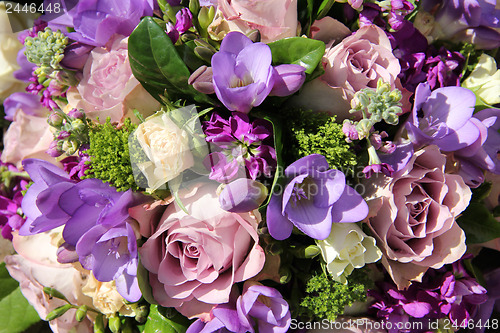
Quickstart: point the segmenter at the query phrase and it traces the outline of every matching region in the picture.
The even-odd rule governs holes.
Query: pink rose
[[[401,70],[398,59],[393,55],[390,42],[384,31],[375,25],[362,27],[350,36],[345,38],[337,46],[329,45],[326,50],[322,62],[325,72],[322,76],[304,85],[299,95],[293,98],[291,102],[296,106],[300,106],[317,111],[325,111],[338,116],[340,120],[352,117],[350,113],[350,102],[356,92],[365,88],[376,88],[379,78],[391,85],[392,89],[397,88],[402,89],[397,78]]]
[[[189,216],[175,203],[168,205],[155,232],[139,250],[144,267],[150,272],[149,276],[154,298],[161,306],[174,307],[184,315],[190,317],[206,317],[214,305],[228,302],[231,289],[234,283],[244,281],[258,274],[264,265],[265,257],[263,249],[258,245],[257,225],[259,221],[252,213],[232,213],[224,211],[220,208],[216,192],[217,185],[206,184],[192,190],[180,199],[189,213]],[[139,221],[139,223],[148,223],[148,221]]]
[[[22,168],[21,161],[27,158],[38,158],[46,160],[52,163],[57,164],[56,160],[45,153],[53,139],[53,135],[47,122],[46,114],[42,113],[27,114],[23,109],[18,109],[15,114],[12,122],[4,135],[4,149],[1,158],[2,162],[15,164],[17,168]]]
[[[101,123],[105,122],[107,117],[111,117],[111,122],[121,122],[126,116],[134,120],[133,109],[137,109],[145,118],[159,109],[159,103],[147,92],[133,75],[130,66],[128,56],[128,38],[116,34],[108,43],[105,48],[97,47],[91,52],[83,69],[83,77],[77,87],[71,89],[68,93],[68,101],[71,106],[78,109],[83,109],[88,117],[94,120],[98,117]]]
[[[88,297],[83,295],[81,290],[85,282],[85,276],[70,264],[58,264],[56,255],[57,247],[52,244],[53,238],[57,233],[52,232],[24,237],[14,235],[13,243],[16,250],[19,254],[5,257],[5,263],[10,275],[20,283],[21,292],[38,313],[41,318],[45,319],[48,313],[58,307],[67,304],[65,301],[51,297],[43,292],[44,287],[54,288],[62,293],[72,304],[92,306],[92,300]],[[49,322],[53,332],[74,332],[83,333],[92,331],[92,322],[86,317],[81,323],[75,320],[75,310],[71,309],[60,317]]]
[[[471,198],[471,192],[460,176],[445,173],[446,156],[441,153],[437,146],[432,145],[417,151],[404,168],[396,173],[393,178],[382,176],[372,180],[368,186],[376,189],[368,199],[370,213],[367,223],[377,239],[377,244],[383,253],[382,262],[399,289],[407,288],[413,281],[419,281],[428,268],[438,269],[445,264],[452,263],[461,258],[466,249],[464,232],[455,221],[456,217],[467,207]]]
[[[209,28],[213,34],[217,35],[221,39],[230,31],[238,31],[246,34],[252,30],[258,29],[260,33],[262,42],[266,43],[287,37],[292,37],[297,35],[297,0],[276,0],[272,1],[252,0],[218,0],[218,11],[215,19]]]

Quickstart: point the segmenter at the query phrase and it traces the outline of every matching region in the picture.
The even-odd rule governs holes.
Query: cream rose
[[[190,150],[189,138],[188,133],[177,126],[169,117],[167,113],[160,113],[153,116],[143,123],[139,125],[134,134],[149,161],[139,163],[136,165],[147,179],[147,186],[152,189],[157,189],[169,181],[176,177],[183,171],[193,166],[194,162],[193,156]]]
[[[18,41],[16,31],[20,31],[26,29],[32,25],[32,20],[35,19],[31,15],[24,13],[6,13],[6,1],[1,1],[0,4],[0,103],[11,94],[19,91],[23,91],[26,86],[25,83],[14,78],[13,73],[20,68],[17,62],[17,54],[23,45]]]
[[[329,237],[324,240],[316,242],[321,251],[322,256],[327,264],[327,269],[334,280],[343,283],[347,283],[346,277],[350,275],[354,269],[361,268],[366,264],[376,262],[381,258],[382,254],[380,250],[375,244],[376,242],[374,238],[366,235],[356,223],[334,223]]]
[[[497,69],[497,64],[494,58],[484,53],[483,53],[479,59],[478,63],[472,72],[462,84],[462,86],[475,92],[475,93],[481,100],[490,105],[500,103],[500,69]]]
[[[126,300],[118,293],[114,281],[106,282],[101,282],[95,279],[95,277],[91,274],[82,289],[83,294],[91,298],[94,308],[105,315],[111,315],[118,312],[122,315],[129,316],[135,315],[133,309],[128,305]]]

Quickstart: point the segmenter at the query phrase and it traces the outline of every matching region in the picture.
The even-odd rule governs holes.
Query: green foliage
[[[286,64],[295,64],[303,66],[306,70],[306,74],[311,74],[320,62],[325,52],[325,44],[322,42],[317,40],[299,37],[291,37],[282,39],[270,43],[267,45],[271,48],[273,65]]]
[[[361,270],[355,270],[348,280],[348,284],[344,285],[329,278],[325,273],[320,273],[312,276],[310,280],[307,282],[306,291],[308,295],[304,297],[299,310],[301,315],[305,315],[310,319],[315,319],[319,320],[326,319],[333,322],[338,316],[343,314],[345,306],[350,306],[356,301],[365,302],[368,288],[370,288],[372,283],[365,272]]]
[[[132,124],[129,118],[127,118],[121,128],[117,129],[114,125],[111,124],[108,118],[105,124],[97,124],[92,127],[89,133],[90,141],[90,148],[87,152],[91,160],[91,168],[87,172],[86,178],[97,178],[109,183],[117,188],[118,191],[125,191],[129,189],[138,190],[133,174],[130,162],[128,139],[130,134],[136,129],[137,125]]]
[[[345,136],[342,131],[342,125],[335,122],[335,118],[323,113],[317,113],[309,111],[294,111],[289,114],[285,128],[287,128],[290,141],[288,152],[291,158],[295,160],[311,154],[320,154],[326,157],[330,167],[340,169],[346,170],[353,167],[357,164],[355,155],[350,146],[345,140]]]
[[[494,214],[484,205],[484,200],[490,193],[492,185],[490,182],[486,182],[472,191],[473,193],[470,203],[466,209],[456,221],[466,234],[466,241],[470,244],[486,242],[500,237],[500,223],[496,220]]]
[[[30,327],[32,324],[37,323],[40,319],[37,313],[24,297],[21,292],[17,281],[11,278],[3,262],[0,266],[0,333],[11,333],[22,332]]]
[[[183,60],[179,55],[167,34],[151,17],[145,17],[139,24],[129,37],[128,48],[130,63],[133,74],[148,92],[159,101],[162,102],[161,96],[168,94],[169,100],[175,100],[179,98],[193,99],[199,103],[205,103],[212,104],[210,99],[207,95],[197,92],[188,82],[190,72]]]
[[[153,333],[157,332],[168,333],[184,333],[187,329],[191,322],[185,317],[181,315],[171,308],[163,308],[157,305],[151,305],[150,310],[149,316],[144,329],[144,333]]]

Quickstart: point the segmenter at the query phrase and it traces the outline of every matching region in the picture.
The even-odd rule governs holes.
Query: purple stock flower
[[[115,280],[118,292],[126,299],[133,302],[138,300],[141,296],[136,277],[137,263],[137,253],[136,236],[129,221],[128,208],[137,204],[138,200],[132,191],[118,192],[114,188],[98,179],[88,179],[78,182],[70,179],[64,171],[45,161],[34,159],[27,159],[22,162],[24,167],[34,182],[28,190],[22,202],[22,208],[27,218],[25,223],[21,228],[18,234],[25,236],[40,233],[64,225],[63,234],[66,249],[75,249],[81,264],[84,268],[92,270],[97,280],[104,282]]]
[[[276,156],[274,148],[271,146],[272,142],[272,132],[269,127],[269,123],[264,120],[257,119],[250,123],[248,116],[242,113],[233,113],[229,120],[226,120],[216,113],[212,113],[210,121],[204,123],[204,131],[206,135],[206,141],[212,143],[220,151],[215,151],[209,154],[205,160],[205,165],[211,170],[210,178],[221,182],[228,182],[239,176],[245,176],[247,172],[250,179],[256,179],[262,175],[269,177],[276,166]],[[239,175],[238,174],[242,167],[246,168],[245,174]]]
[[[205,322],[199,319],[192,324],[188,329],[186,333],[207,333],[216,332],[223,333],[228,332],[243,333],[247,332],[254,333],[257,327],[259,333],[281,333],[287,332],[291,322],[291,316],[288,303],[284,300],[282,296],[276,289],[265,286],[255,282],[246,282],[243,288],[243,294],[236,299],[237,295],[237,290],[233,288],[229,303],[217,305],[211,311],[211,321]]]
[[[393,167],[390,165],[386,163],[382,163],[378,164],[372,164],[365,167],[362,171],[365,175],[365,178],[370,178],[373,174],[374,173],[382,173],[388,177],[392,177],[395,171]]]
[[[471,118],[474,110],[475,100],[475,96],[473,92],[465,88],[457,87],[449,87],[439,88],[431,92],[429,84],[425,83],[419,85],[416,90],[414,106],[409,120],[405,126],[411,141],[417,146],[433,144],[437,145],[442,151],[454,151],[471,145],[477,140],[480,134],[477,124],[477,119]]]
[[[432,34],[439,38],[450,39],[453,41],[463,41],[473,43],[476,48],[483,49],[493,49],[500,46],[500,32],[493,30],[500,27],[500,9],[496,9],[496,0],[421,0],[420,2],[423,10],[434,13],[436,26],[435,26]]]
[[[313,154],[302,158],[288,166],[285,170],[286,184],[281,193],[273,193],[267,209],[267,225],[269,232],[273,238],[280,240],[286,239],[290,236],[294,226],[310,237],[321,240],[329,236],[332,223],[357,222],[365,218],[368,213],[368,206],[362,197],[352,188],[346,184],[344,174],[338,170],[330,169],[325,157],[318,154]]]
[[[230,110],[248,113],[252,107],[260,105],[273,89],[276,95],[281,96],[288,95],[297,91],[305,80],[305,69],[298,65],[280,65],[275,68],[271,65],[272,55],[268,45],[261,43],[253,43],[250,39],[240,32],[229,32],[222,41],[220,49],[212,58],[213,83],[215,92],[220,101]]]
[[[174,28],[180,33],[178,34],[182,34],[185,32],[194,25],[192,23],[193,18],[192,14],[188,8],[182,8],[181,10],[176,13],[176,22]]]
[[[414,10],[414,6],[410,1],[404,0],[391,0],[390,2],[368,3],[363,3],[363,9],[359,15],[360,27],[372,24],[375,24],[380,27],[385,29],[386,25],[384,18],[386,18],[390,27],[395,30],[399,30],[405,21],[405,16]]]
[[[20,177],[20,171],[13,165],[0,162],[0,177],[2,181],[0,189],[0,228],[2,237],[6,239],[12,240],[12,230],[18,230],[22,226],[25,220],[21,211],[22,191],[25,190],[28,183],[23,177]]]
[[[460,86],[459,80],[465,59],[459,52],[449,51],[445,47],[441,47],[438,51],[433,45],[429,46],[425,37],[408,21],[404,21],[399,30],[388,33],[395,56],[399,59],[401,66],[401,72],[398,76],[401,80],[403,87],[412,92],[414,92],[418,84],[427,81],[432,89],[448,86]]]
[[[53,3],[56,2],[61,3],[65,15],[45,14],[43,18],[48,22],[50,27],[56,30],[67,31],[67,27],[74,27],[74,32],[65,33],[67,36],[77,42],[84,44],[96,46],[104,46],[113,34],[129,36],[140,21],[141,17],[146,16],[150,16],[153,14],[154,4],[154,0],[86,0],[77,2],[73,0],[46,0],[45,2]]]
[[[397,322],[419,322],[423,324],[420,330],[415,330],[411,332],[428,332],[430,323],[435,319],[448,318],[457,325],[467,326],[468,320],[474,317],[480,304],[486,303],[488,297],[485,290],[479,283],[466,272],[460,260],[449,267],[437,270],[429,269],[420,282],[413,282],[407,290],[400,290],[391,282],[381,282],[378,290],[369,290],[368,294],[375,298],[375,303],[370,306],[376,311],[376,316],[394,324],[393,328]],[[393,332],[410,332],[409,330],[396,330]]]

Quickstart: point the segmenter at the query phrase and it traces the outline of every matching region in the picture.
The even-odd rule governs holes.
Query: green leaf
[[[325,44],[321,41],[300,37],[291,37],[289,38],[285,38],[268,44],[272,52],[273,65],[286,64],[297,64],[306,68],[306,73],[311,74],[320,62],[325,52]]]
[[[19,283],[14,279],[10,276],[5,266],[5,263],[1,263],[0,266],[0,300],[7,296],[11,293],[17,288],[19,287]]]
[[[266,201],[259,209],[262,213],[269,203],[275,187],[283,177],[282,178],[281,170],[283,170],[283,163],[282,152],[283,148],[282,135],[282,129],[280,121],[274,117],[267,115],[260,117],[264,119],[271,123],[273,127],[273,131],[274,147],[276,152],[277,166],[275,175],[269,193],[269,195]]]
[[[153,295],[151,286],[149,282],[149,273],[146,269],[142,264],[140,256],[139,257],[139,262],[138,266],[137,271],[138,284],[142,294],[142,296],[148,303],[153,304],[157,304],[156,300],[155,300]]]
[[[161,96],[166,93],[172,101],[181,98],[191,98],[200,103],[207,103],[212,104],[210,98],[206,95],[198,92],[192,86],[188,84],[188,79],[190,75],[189,70],[177,52],[169,37],[157,23],[150,17],[145,17],[139,24],[129,37],[128,48],[130,64],[134,75],[148,92],[159,101],[162,102]]]
[[[471,202],[467,208],[457,220],[458,224],[464,231],[466,235],[466,239],[468,244],[481,243],[486,242],[500,237],[500,222],[496,221],[496,220],[488,209],[481,203],[475,202]]]
[[[185,317],[176,312],[172,313],[175,310],[163,308],[157,305],[151,305],[150,310],[149,316],[144,329],[144,333],[182,333],[186,332],[188,326],[190,325],[190,321]]]
[[[330,9],[333,5],[335,1],[336,0],[323,0],[319,7],[317,11],[317,15],[316,20],[318,20],[322,18],[327,15]]]
[[[13,333],[22,332],[28,328],[33,324],[41,320],[40,319],[37,313],[22,294],[19,287],[0,301],[0,333]]]

